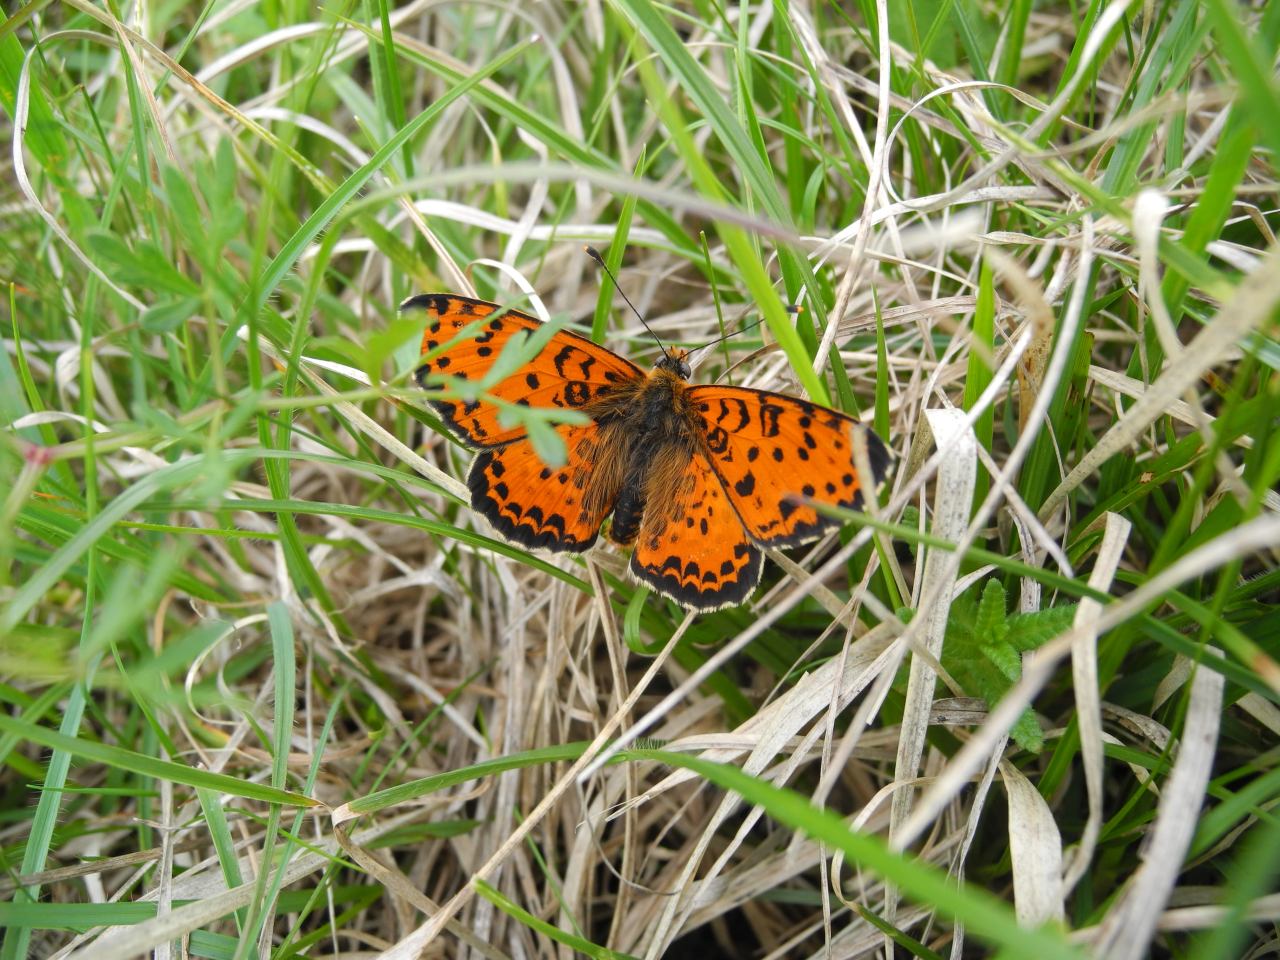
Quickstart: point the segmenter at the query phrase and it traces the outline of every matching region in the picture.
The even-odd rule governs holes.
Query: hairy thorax
[[[670,370],[656,369],[632,390],[618,391],[583,408],[599,425],[594,469],[584,493],[584,502],[590,506],[614,503],[613,518],[609,534],[613,541],[624,545],[634,541],[647,508],[646,524],[674,518],[683,476],[697,448],[697,430],[683,380]]]

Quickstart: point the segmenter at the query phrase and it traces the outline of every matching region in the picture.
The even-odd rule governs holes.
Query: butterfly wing
[[[519,311],[502,308],[496,304],[454,295],[426,294],[406,300],[400,310],[424,309],[428,319],[422,342],[423,359],[415,375],[419,385],[426,386],[433,373],[474,381],[483,380],[512,337],[523,331],[534,334],[544,326],[540,320]],[[629,361],[581,336],[558,330],[535,357],[512,374],[485,388],[485,394],[509,403],[543,408],[579,408],[604,393],[643,381],[645,373]],[[498,421],[502,406],[487,399],[468,400],[433,398],[428,401],[451,432],[470,447],[496,447],[522,438],[526,434],[520,425],[504,426]]]
[[[602,522],[612,509],[622,477],[597,426],[593,423],[584,425],[561,425],[555,428],[566,446],[568,460],[562,468],[546,467],[528,439],[521,439],[499,447],[482,448],[472,465],[468,478],[472,506],[507,540],[529,548],[565,552],[584,552],[593,545]]]
[[[856,433],[865,438],[874,487],[884,475],[890,459],[881,438],[849,416],[814,403],[776,393],[732,386],[707,385],[688,388],[692,411],[704,434],[712,466],[753,541],[767,547],[790,546],[811,540],[841,523],[839,519],[819,513],[809,502],[848,508],[861,507],[861,492],[867,478],[860,477],[853,460],[852,439]]]
[[[752,593],[761,576],[762,552],[751,543],[720,482],[704,454],[695,453],[664,491],[650,486],[638,536],[630,563],[630,571],[640,581],[687,608],[706,611],[741,603]],[[654,463],[655,476],[663,474],[663,464]]]

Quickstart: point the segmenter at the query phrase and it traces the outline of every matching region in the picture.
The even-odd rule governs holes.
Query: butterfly
[[[852,453],[855,437],[864,441],[874,487],[883,477],[890,457],[881,438],[844,413],[779,393],[727,385],[691,385],[686,352],[666,350],[650,372],[588,339],[564,330],[554,331],[533,359],[485,386],[484,394],[509,404],[580,411],[589,421],[554,426],[568,454],[563,467],[544,464],[523,425],[508,425],[493,400],[427,397],[446,427],[465,445],[478,451],[467,477],[472,506],[503,538],[527,548],[580,553],[592,548],[606,518],[611,518],[606,536],[617,545],[633,547],[628,569],[637,580],[691,610],[708,611],[745,602],[761,579],[762,548],[794,546],[815,539],[841,522],[812,506],[859,507],[867,479],[859,476]],[[548,332],[536,317],[494,303],[438,292],[414,297],[401,304],[401,311],[424,311],[427,319],[415,380],[426,389],[451,377],[475,382],[485,378],[513,336]]]

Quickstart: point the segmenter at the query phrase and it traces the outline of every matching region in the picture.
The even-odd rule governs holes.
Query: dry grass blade
[[[927,412],[928,425],[943,459],[936,481],[933,535],[952,542],[962,539],[967,525],[968,506],[972,500],[976,474],[976,446],[971,428],[959,412],[952,410],[932,410]],[[917,630],[908,629],[905,639],[913,640],[935,660],[940,656],[945,635],[945,628],[959,568],[959,559],[954,552],[930,551],[927,556],[921,588],[922,606],[927,612]],[[900,782],[915,779],[924,743],[936,677],[926,658],[915,657],[912,662],[894,777]],[[894,825],[898,827],[911,809],[910,791],[899,791],[894,798]]]
[[[999,766],[1009,803],[1008,820],[1015,903],[1019,922],[1032,927],[1052,922],[1061,922],[1064,916],[1061,837],[1051,809],[1034,785],[1012,764],[1003,761]]]
[[[140,6],[69,2],[27,5],[0,25],[0,68],[11,80],[12,188],[0,205],[0,274],[10,279],[0,331],[0,784],[10,876],[0,906],[0,959],[177,956],[719,957],[1072,956],[1254,956],[1273,948],[1280,783],[1280,474],[1279,181],[1275,169],[1280,5],[1083,0],[992,4],[570,3]],[[726,531],[795,516],[794,498],[857,487],[866,501],[816,540],[764,550],[759,588],[739,606],[693,614],[636,584],[608,516],[588,552],[552,554],[505,541],[468,500],[470,458],[438,403],[524,435],[544,463],[569,452],[535,342],[441,344],[422,360],[423,312],[397,306],[432,292],[506,303],[650,368],[662,349],[691,350],[692,381],[767,392],[734,429],[746,473],[706,484]],[[884,441],[853,430],[852,466],[811,453],[822,443],[803,406],[775,436],[770,393],[824,398]],[[720,440],[673,405],[630,420],[618,473],[653,476],[644,426],[693,450]],[[526,458],[519,493],[553,519],[574,495]],[[581,243],[599,244],[617,280],[601,282]]]
[[[1072,677],[1088,805],[1088,814],[1080,841],[1074,851],[1063,881],[1065,890],[1073,888],[1089,867],[1103,822],[1104,761],[1101,704],[1098,694],[1097,633],[1089,630],[1096,624],[1102,608],[1096,600],[1086,599],[1080,602],[1073,624]],[[1121,561],[1131,525],[1121,517],[1108,513],[1106,517],[1104,537],[1089,585],[1098,592],[1108,592]]]
[[[928,410],[925,417],[942,461],[936,480],[932,533],[946,541],[957,542],[964,538],[975,487],[977,470],[976,439],[963,413],[955,410]],[[918,620],[919,630],[909,627],[904,639],[913,640],[935,661],[941,655],[950,606],[960,566],[959,554],[932,550],[927,555],[921,587],[921,606],[926,614]],[[923,751],[937,676],[927,657],[912,657],[894,772],[895,779],[900,785],[915,780]],[[910,842],[902,837],[901,830],[911,811],[913,795],[911,789],[900,789],[893,796],[889,842],[901,850]],[[896,906],[891,899],[888,910],[891,919]]]
[[[1224,682],[1220,674],[1205,668],[1197,671],[1192,684],[1185,730],[1179,745],[1173,770],[1161,794],[1156,821],[1148,839],[1145,860],[1120,898],[1112,905],[1092,941],[1095,952],[1117,960],[1138,960],[1148,954],[1150,939],[1177,879],[1198,820],[1217,745]]]

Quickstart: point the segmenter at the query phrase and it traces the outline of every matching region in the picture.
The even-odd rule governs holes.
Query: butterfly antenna
[[[709,342],[694,348],[695,351],[704,349],[713,346],[739,334],[743,333],[763,323],[763,316],[754,321],[721,336]],[[803,307],[799,305],[787,305],[785,309],[789,313],[795,315],[803,313]]]
[[[754,321],[704,344],[699,345],[696,349],[700,350],[711,347],[732,337],[745,332],[761,324],[763,320],[762,318]]]
[[[670,358],[671,354],[661,340],[649,326],[644,318],[627,296],[618,283],[616,278],[597,249],[587,244],[584,249],[588,256],[597,262],[612,282],[614,289],[618,292],[659,346],[666,357]]]

